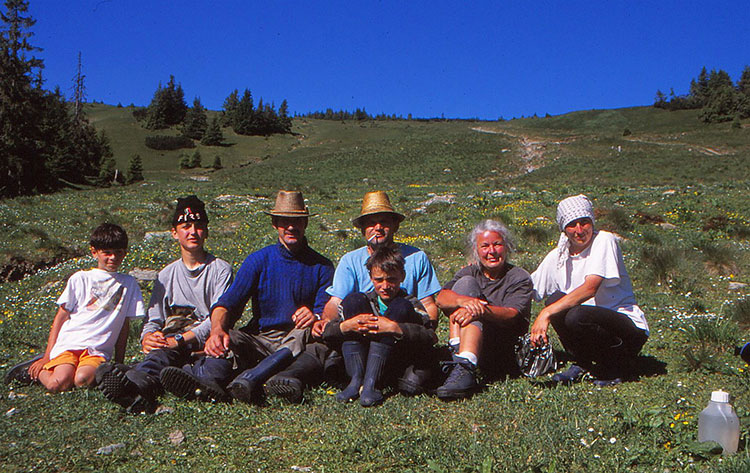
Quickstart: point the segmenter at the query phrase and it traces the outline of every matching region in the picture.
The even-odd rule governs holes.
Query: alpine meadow
[[[181,255],[169,229],[177,198],[194,194],[204,201],[211,220],[207,251],[232,264],[235,274],[247,255],[277,241],[267,212],[280,189],[302,191],[312,216],[305,232],[311,246],[336,264],[343,255],[363,245],[363,233],[352,224],[366,192],[386,190],[394,209],[405,216],[395,240],[424,249],[444,284],[467,263],[466,237],[478,221],[491,218],[507,224],[517,243],[509,261],[531,273],[558,243],[557,204],[565,197],[585,193],[596,208],[596,227],[617,234],[637,302],[645,313],[651,333],[638,358],[637,379],[599,388],[586,378],[569,386],[551,382],[551,373],[537,378],[513,377],[484,383],[468,398],[445,403],[432,392],[408,398],[386,389],[384,404],[369,408],[335,401],[341,386],[326,383],[306,391],[300,405],[269,397],[259,404],[186,401],[166,393],[154,414],[130,414],[93,387],[50,395],[38,384],[0,383],[0,472],[54,471],[337,472],[493,472],[750,471],[750,368],[734,351],[750,340],[750,67],[733,83],[727,72],[703,69],[684,97],[658,92],[653,106],[586,110],[551,116],[493,120],[420,118],[342,110],[293,114],[286,99],[278,104],[241,89],[229,90],[222,110],[208,110],[197,96],[186,98],[178,77],[163,77],[147,107],[86,101],[80,62],[74,100],[42,88],[41,62],[27,32],[33,25],[22,0],[6,0],[0,42],[0,223],[0,373],[45,351],[58,299],[72,273],[97,266],[88,245],[91,229],[104,222],[119,224],[129,233],[129,250],[119,271],[136,276],[146,302],[153,291],[156,273]],[[726,456],[717,442],[698,442],[698,416],[718,389],[728,392],[740,421],[739,451]],[[139,323],[130,325],[125,363],[142,361]],[[548,331],[562,370],[571,361],[553,330]],[[441,314],[437,332],[441,347],[449,341],[447,318]],[[237,327],[252,319],[250,303]],[[544,306],[534,301],[531,322]]]

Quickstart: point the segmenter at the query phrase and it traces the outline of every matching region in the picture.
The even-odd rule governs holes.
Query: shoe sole
[[[204,383],[197,378],[191,375],[180,368],[174,367],[167,367],[162,370],[160,374],[160,381],[166,390],[176,396],[186,400],[193,400],[227,402],[230,400],[227,395]]]
[[[443,387],[439,387],[436,391],[437,397],[444,400],[452,400],[465,398],[470,396],[474,391],[476,387],[460,390],[449,390],[451,391],[440,389]]]
[[[303,395],[302,384],[300,380],[294,379],[280,378],[282,379],[271,379],[265,384],[264,389],[266,395],[279,397],[295,404],[302,402]]]
[[[36,361],[42,358],[43,355],[38,355],[33,358],[24,362],[15,365],[5,373],[4,382],[7,385],[14,381],[19,384],[25,386],[31,385],[34,381],[28,374],[28,368]],[[27,373],[21,377],[24,370]]]
[[[126,409],[135,402],[137,395],[137,386],[126,377],[124,372],[116,368],[112,369],[101,376],[101,380],[98,386],[106,398]]]

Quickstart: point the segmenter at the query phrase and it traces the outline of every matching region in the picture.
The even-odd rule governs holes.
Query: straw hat
[[[279,190],[274,207],[271,211],[264,211],[264,213],[272,216],[287,217],[309,217],[316,214],[310,214],[308,209],[305,205],[302,193],[298,191],[291,191]]]
[[[352,222],[357,228],[361,228],[361,218],[371,215],[383,213],[391,214],[395,219],[398,224],[405,219],[405,216],[399,213],[395,212],[386,193],[382,191],[373,191],[365,194],[362,202],[362,206],[360,215],[352,220]]]

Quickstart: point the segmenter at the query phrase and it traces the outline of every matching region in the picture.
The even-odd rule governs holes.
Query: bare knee
[[[87,370],[80,369],[76,371],[74,381],[75,387],[86,387],[92,385],[94,381],[95,375],[95,370],[91,369]]]
[[[73,387],[73,380],[68,377],[59,378],[57,377],[51,377],[43,383],[49,392],[57,393],[69,390]]]

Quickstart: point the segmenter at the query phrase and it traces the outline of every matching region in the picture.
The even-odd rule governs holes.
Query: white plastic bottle
[[[729,394],[721,390],[712,392],[711,399],[707,407],[700,413],[698,427],[698,442],[711,441],[715,441],[723,447],[723,454],[731,454],[737,451],[739,439],[739,419],[733,408],[729,402]]]

